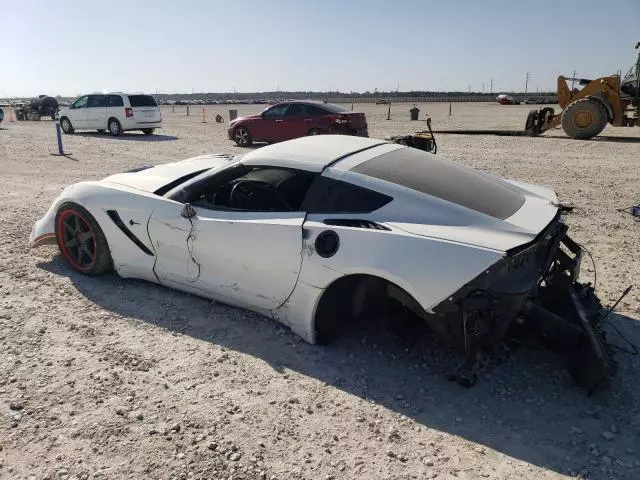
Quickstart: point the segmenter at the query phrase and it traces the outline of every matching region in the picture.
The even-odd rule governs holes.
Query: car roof
[[[265,166],[273,166],[287,168],[295,168],[315,172],[320,172],[328,166],[339,160],[355,153],[370,149],[377,146],[389,143],[383,140],[344,135],[319,135],[310,136],[271,145],[254,150],[242,157],[241,162],[246,165]],[[372,154],[373,158],[378,154]]]

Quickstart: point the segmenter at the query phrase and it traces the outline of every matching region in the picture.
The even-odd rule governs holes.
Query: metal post
[[[205,108],[203,105],[202,110],[202,122],[200,123],[206,123],[205,114]]]
[[[452,104],[450,101],[449,110],[449,116],[453,115],[452,114]]]
[[[58,152],[57,154],[53,153],[50,155],[59,156],[63,156],[67,157],[71,154],[68,152],[64,153],[64,150],[62,140],[61,130],[59,117],[56,114],[55,126],[56,130],[57,144],[58,148]]]
[[[186,114],[188,117],[189,115],[189,105],[187,105]]]
[[[64,153],[61,135],[61,129],[60,125],[58,121],[57,120],[55,125],[56,127],[57,142],[58,146],[58,151],[60,155],[64,155]]]
[[[387,120],[390,120],[391,118],[391,112],[390,107],[391,109],[390,105],[391,105],[389,102],[388,109],[388,113]]]
[[[172,113],[175,113],[175,102],[172,106]]]

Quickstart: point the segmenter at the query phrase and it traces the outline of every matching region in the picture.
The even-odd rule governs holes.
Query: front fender
[[[30,236],[29,245],[33,247],[49,243],[55,243],[55,220],[56,212],[63,203],[72,202],[85,208],[94,218],[102,230],[108,243],[115,270],[123,277],[132,277],[157,282],[153,269],[155,259],[147,230],[147,223],[156,201],[153,195],[123,186],[113,186],[90,181],[78,183],[66,188],[54,201],[43,217],[35,223]],[[136,245],[114,221],[109,215],[108,210],[115,210],[127,224],[127,227],[145,247],[147,251]]]

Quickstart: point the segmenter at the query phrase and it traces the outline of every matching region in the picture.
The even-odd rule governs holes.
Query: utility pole
[[[468,92],[471,93],[471,86],[469,83],[468,88]]]
[[[482,83],[482,92],[484,95],[485,91],[485,85],[483,81]]]
[[[573,90],[576,76],[577,72],[574,70],[572,74],[572,79],[571,90]]]
[[[528,89],[528,85],[529,79],[531,75],[528,71],[526,74],[525,85],[525,93],[527,93]]]
[[[490,80],[490,93],[493,93],[493,88],[494,80],[492,77]]]

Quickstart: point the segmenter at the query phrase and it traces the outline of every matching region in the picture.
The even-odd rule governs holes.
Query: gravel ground
[[[143,164],[158,164],[209,152],[243,153],[226,138],[226,126],[210,122],[214,114],[228,109],[207,107],[208,122],[202,124],[199,110],[186,118],[183,107],[164,108],[165,127],[151,138],[135,133],[116,138],[89,132],[63,137],[69,158],[55,156],[55,130],[51,121],[0,124],[0,187],[4,194],[0,211],[0,479],[280,479],[554,479],[574,477],[640,479],[640,388],[637,357],[619,355],[620,371],[609,390],[589,398],[574,386],[557,359],[543,351],[519,349],[503,364],[484,374],[475,388],[463,389],[443,379],[459,358],[426,337],[409,345],[376,325],[361,326],[329,347],[309,346],[280,325],[248,312],[140,281],[119,279],[115,274],[92,279],[72,273],[51,246],[29,251],[27,242],[32,223],[41,216],[65,185],[84,179],[96,179]],[[604,136],[592,141],[572,141],[556,131],[539,138],[456,135],[439,136],[440,153],[494,174],[554,186],[562,200],[577,205],[568,219],[574,237],[590,250],[597,266],[597,291],[605,303],[612,303],[626,286],[637,281],[640,270],[640,225],[615,209],[640,202],[640,130],[606,128]],[[528,107],[454,103],[451,117],[445,104],[420,105],[422,119],[429,112],[436,128],[522,128]],[[364,105],[373,138],[411,132],[426,125],[408,120],[410,105],[392,105],[392,120],[386,121],[387,106]],[[640,344],[640,285],[621,304],[611,322],[631,340]],[[596,272],[586,259],[582,277],[592,281]],[[240,113],[258,111],[259,106],[239,106]]]

